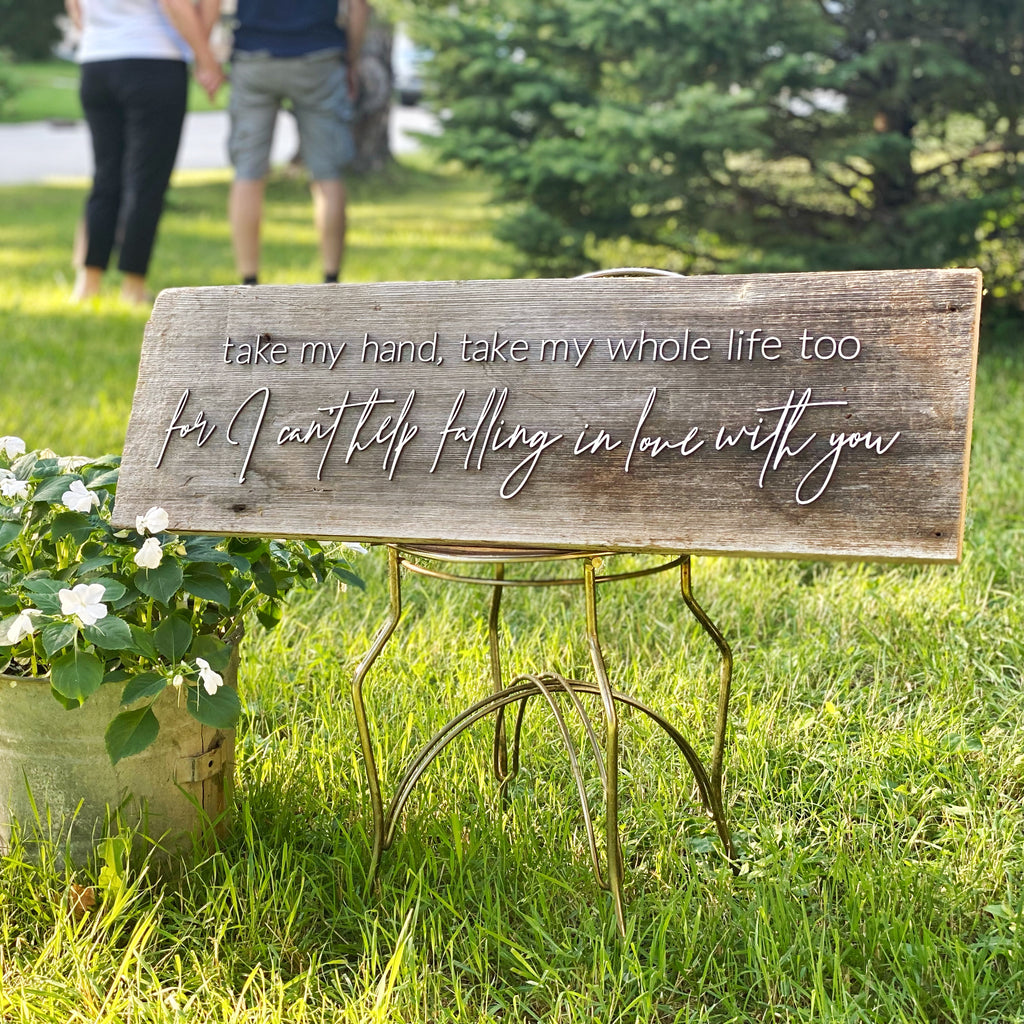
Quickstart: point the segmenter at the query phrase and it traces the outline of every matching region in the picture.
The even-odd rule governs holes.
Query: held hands
[[[219,62],[212,58],[208,60],[197,60],[193,70],[196,80],[206,93],[209,99],[213,101],[221,86],[227,81]]]

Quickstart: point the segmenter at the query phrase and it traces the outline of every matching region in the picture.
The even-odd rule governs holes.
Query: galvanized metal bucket
[[[49,679],[0,675],[0,855],[9,851],[13,828],[18,827],[23,845],[36,856],[40,842],[52,842],[72,865],[84,865],[94,854],[97,842],[123,825],[136,830],[136,843],[155,844],[159,853],[172,856],[192,849],[193,841],[225,828],[232,799],[235,732],[201,725],[179,703],[179,693],[168,687],[154,706],[161,726],[156,740],[147,749],[112,766],[104,744],[105,728],[118,711],[121,685],[104,685],[79,708],[67,712],[51,695]],[[224,675],[227,685],[236,685],[237,651]]]

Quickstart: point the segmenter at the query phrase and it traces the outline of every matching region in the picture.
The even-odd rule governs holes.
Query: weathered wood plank
[[[384,540],[956,562],[961,552],[981,283],[977,270],[926,270],[714,277],[439,282],[177,289],[160,294],[147,328],[114,516],[125,525],[154,504],[165,507],[175,530]]]

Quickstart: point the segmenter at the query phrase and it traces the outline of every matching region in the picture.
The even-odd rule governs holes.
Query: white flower
[[[182,674],[176,673],[170,680],[172,686],[177,689],[181,690],[180,689],[184,682],[184,678]]]
[[[147,533],[156,534],[166,530],[169,523],[168,513],[162,507],[152,507],[143,515],[136,516],[136,532],[143,536]]]
[[[14,458],[25,453],[26,449],[25,443],[21,438],[9,435],[0,436],[0,450],[9,458]]]
[[[137,552],[134,557],[134,562],[142,568],[151,569],[156,569],[161,563],[163,555],[163,550],[159,541],[154,537],[149,537],[144,542],[142,546]]]
[[[213,696],[217,691],[224,684],[222,676],[211,668],[209,664],[205,659],[197,658],[196,663],[199,668],[200,679],[208,695]]]
[[[75,472],[88,464],[93,460],[84,456],[70,456],[66,457],[61,457],[57,459],[58,468],[63,472],[68,473]]]
[[[107,615],[107,606],[101,602],[104,595],[104,588],[102,584],[77,584],[73,589],[62,589],[57,593],[61,603],[61,610],[63,614],[77,616],[82,623],[87,626],[93,625]]]
[[[64,492],[61,499],[64,505],[70,510],[84,513],[88,513],[93,507],[99,505],[100,499],[96,493],[88,489],[82,481],[76,480],[71,483],[69,490]]]
[[[8,644],[13,645],[35,632],[36,627],[33,621],[34,617],[44,614],[41,610],[33,608],[21,610],[7,631],[6,640]]]
[[[6,498],[27,498],[29,491],[28,482],[16,479],[13,474],[9,475],[5,472],[0,479],[0,495]]]

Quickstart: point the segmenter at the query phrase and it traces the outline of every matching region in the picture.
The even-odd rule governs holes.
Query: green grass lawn
[[[73,274],[70,262],[72,238],[88,186],[86,181],[74,185],[0,188],[0,325],[12,324],[0,349],[0,378],[17,386],[0,394],[2,432],[22,435],[30,445],[86,452],[121,450],[147,312],[126,306],[118,299],[118,273],[112,270],[106,294],[79,307],[68,303]],[[495,212],[486,205],[486,187],[409,166],[397,166],[387,173],[353,183],[345,277],[350,280],[438,279],[509,276],[510,256],[491,237],[489,224]],[[226,212],[228,172],[184,172],[174,176],[149,276],[152,288],[236,283]],[[282,175],[269,181],[261,279],[266,283],[318,283],[321,277],[308,190],[303,183]],[[54,420],[52,409],[77,410],[75,415]],[[40,385],[50,394],[46,403],[32,398]]]
[[[79,66],[73,62],[58,60],[13,63],[0,58],[0,72],[12,82],[15,91],[8,103],[0,107],[0,122],[23,122],[41,120],[81,120],[82,112],[78,96]],[[202,111],[226,108],[228,91],[223,89],[212,104],[201,89],[190,78],[189,110]]]
[[[15,854],[0,862],[0,1022],[589,1022],[1007,1022],[1024,1020],[1024,514],[1024,344],[987,350],[979,369],[965,560],[959,568],[695,558],[695,591],[734,646],[736,668],[726,796],[744,870],[734,878],[693,799],[692,784],[665,742],[639,721],[625,725],[622,779],[629,933],[620,943],[607,897],[596,890],[558,732],[538,709],[527,717],[524,766],[505,811],[489,776],[489,740],[482,726],[443,753],[418,790],[374,891],[365,894],[368,808],[348,694],[351,675],[387,608],[381,552],[360,558],[368,590],[297,599],[276,631],[247,640],[240,685],[247,713],[239,731],[238,814],[219,850],[197,858],[173,883],[133,871],[125,890],[76,923],[68,910],[66,873]],[[0,430],[69,453],[120,449],[146,315],[105,296],[84,307],[68,306],[70,242],[85,187],[0,188]],[[400,636],[380,660],[369,688],[384,778],[395,783],[410,752],[487,686],[485,595],[439,582],[409,578]],[[349,280],[508,276],[513,257],[491,240],[485,186],[423,165],[356,184],[351,210]],[[614,682],[671,713],[699,750],[708,748],[718,662],[663,576],[607,588],[601,603],[604,642]],[[222,175],[176,178],[151,275],[155,287],[233,282]],[[589,660],[577,593],[548,589],[507,598],[507,653],[513,672],[552,668],[586,678]],[[306,192],[297,182],[275,179],[268,204],[266,281],[315,281],[317,269]],[[97,874],[84,869],[73,880],[92,885]]]

